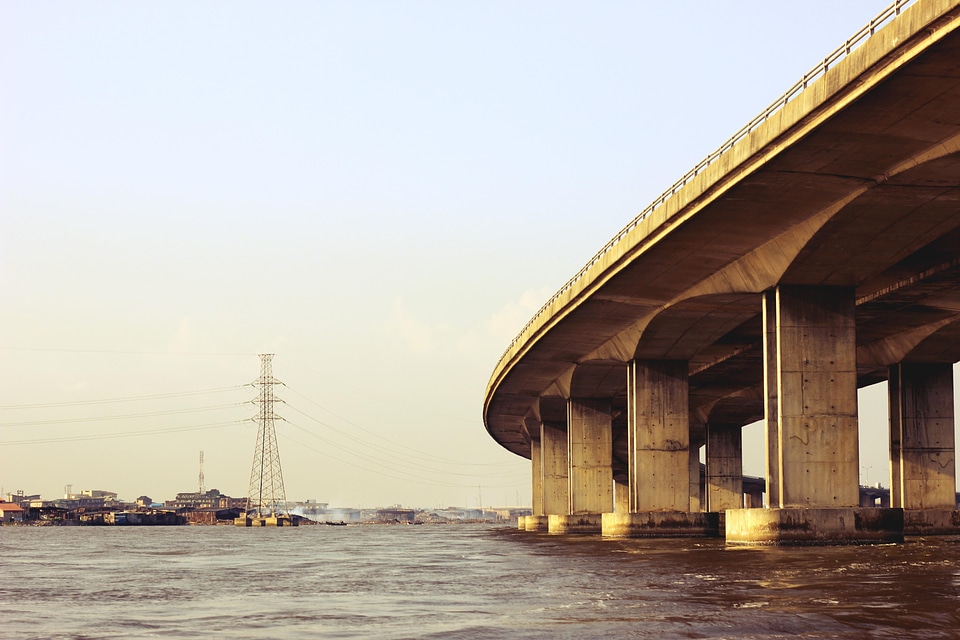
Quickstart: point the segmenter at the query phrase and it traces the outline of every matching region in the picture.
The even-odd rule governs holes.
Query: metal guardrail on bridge
[[[873,35],[880,28],[897,16],[908,6],[913,4],[918,0],[896,0],[812,69],[765,109],[659,196],[617,234],[583,267],[554,294],[531,318],[507,347],[500,359],[499,366],[533,323],[561,296],[569,290],[597,263],[633,229],[683,187],[735,146],[741,140],[802,92],[809,84],[823,75],[833,65],[844,58]]]

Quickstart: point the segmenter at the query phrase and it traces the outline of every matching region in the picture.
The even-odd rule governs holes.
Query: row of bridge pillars
[[[613,413],[610,399],[569,398],[566,423],[543,422],[531,438],[533,485],[533,515],[521,520],[521,529],[559,533],[588,532],[614,537],[724,536],[731,543],[816,544],[900,541],[905,533],[960,533],[960,512],[956,510],[952,363],[899,363],[889,367],[891,508],[860,507],[856,345],[853,290],[844,287],[780,287],[763,297],[767,507],[743,506],[741,424],[706,424],[706,489],[701,502],[699,445],[691,446],[688,362],[673,360],[634,360],[626,366],[628,465],[627,483],[613,480]]]

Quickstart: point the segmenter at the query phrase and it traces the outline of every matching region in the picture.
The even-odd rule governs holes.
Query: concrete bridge
[[[958,531],[960,520],[955,501],[953,363],[960,360],[960,0],[921,0],[895,3],[631,222],[543,307],[513,341],[494,370],[485,394],[484,419],[488,432],[502,447],[532,460],[533,514],[523,525],[532,530],[601,532],[608,536],[723,535],[731,542],[803,543],[900,540],[905,531]],[[887,380],[890,420],[890,440],[891,509],[859,507],[857,388]],[[766,427],[766,505],[743,504],[741,427],[762,419]],[[705,494],[701,501],[699,448],[706,445]]]

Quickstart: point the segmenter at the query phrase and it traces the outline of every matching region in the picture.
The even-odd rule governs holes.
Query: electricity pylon
[[[254,401],[259,407],[259,413],[255,419],[258,423],[258,432],[251,473],[246,509],[246,518],[261,518],[287,516],[286,503],[279,452],[277,445],[274,421],[281,418],[274,413],[274,386],[283,383],[273,378],[271,361],[274,354],[260,354],[261,362],[260,378],[252,384],[260,389],[259,399]]]

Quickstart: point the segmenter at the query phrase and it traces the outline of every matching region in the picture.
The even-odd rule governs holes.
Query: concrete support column
[[[549,514],[549,531],[553,533],[597,533],[601,532],[602,514],[613,513],[612,433],[612,414],[610,399],[573,398],[567,401],[568,499],[568,504],[564,515]]]
[[[686,361],[666,361],[636,360],[627,365],[627,393],[630,512],[611,514],[603,517],[603,535],[613,537],[648,537],[717,536],[719,523],[717,514],[699,512],[699,455],[691,452],[690,439],[688,380],[689,366]],[[697,473],[690,473],[695,461]],[[697,495],[697,505],[692,501]]]
[[[748,509],[751,508],[760,508],[764,506],[763,501],[763,485],[758,482],[753,482],[749,483],[744,483],[744,507]]]
[[[843,287],[816,287],[779,285],[775,292],[764,295],[764,356],[768,445],[768,485],[770,509],[730,509],[726,515],[727,542],[796,544],[886,541],[903,539],[903,511],[859,508],[859,471],[855,305],[854,289]]]
[[[782,287],[777,288],[777,356],[779,455],[779,502],[782,507],[859,507],[859,461],[858,438],[855,301],[853,289],[834,287]]]
[[[613,511],[612,444],[612,418],[611,403],[609,399],[574,399],[568,401],[569,493],[569,511],[570,515],[607,513]]]
[[[530,433],[531,462],[532,474],[531,478],[532,484],[532,504],[531,515],[518,518],[518,527],[523,530],[530,531],[548,531],[548,519],[544,510],[544,487],[543,458],[541,442],[542,425],[534,431]]]
[[[565,425],[542,423],[541,428],[542,507],[544,516],[568,514],[569,504],[568,477],[568,458],[567,437]]]
[[[707,511],[721,512],[731,509],[743,508],[742,443],[742,431],[740,426],[735,424],[711,424],[707,424],[706,465],[706,476]]]
[[[614,483],[614,513],[629,513],[629,485],[615,480]]]
[[[764,329],[763,335],[764,385],[765,434],[766,456],[766,486],[768,507],[774,508],[782,506],[780,502],[779,433],[778,389],[777,375],[778,371],[777,340],[776,289],[765,293],[762,302],[762,317]]]
[[[690,512],[690,479],[688,365],[687,361],[632,361],[628,366],[628,409],[630,496],[632,512],[655,511]]]
[[[532,489],[532,507],[531,511],[533,516],[541,516],[545,515],[543,508],[543,480],[542,463],[541,444],[539,438],[531,438],[530,444],[531,454],[531,463],[532,473],[531,477]]]
[[[700,457],[698,446],[691,446],[689,450],[689,480],[690,512],[699,512],[703,510],[711,511],[711,508],[703,509],[707,506],[706,497],[702,491],[703,483],[702,485]]]
[[[891,454],[891,506],[905,509],[905,525],[908,533],[956,533],[960,524],[956,514],[955,489],[956,475],[954,429],[953,363],[900,363],[890,367],[888,384]]]

